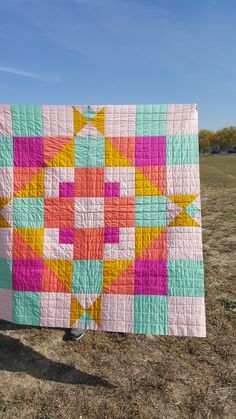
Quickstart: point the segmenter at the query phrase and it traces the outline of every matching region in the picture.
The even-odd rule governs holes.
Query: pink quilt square
[[[0,136],[6,137],[8,136],[12,136],[12,124],[11,107],[8,105],[0,105]]]
[[[205,308],[204,297],[179,297],[173,296],[168,298],[168,315],[169,335],[182,336],[195,336],[204,337],[206,336],[205,313]]]
[[[61,293],[45,292],[41,293],[40,321],[40,325],[44,327],[55,327],[70,328],[70,312],[71,298],[71,294]]]
[[[116,331],[128,333],[133,333],[134,303],[134,296],[132,295],[104,294],[102,300],[102,329],[115,332]]]

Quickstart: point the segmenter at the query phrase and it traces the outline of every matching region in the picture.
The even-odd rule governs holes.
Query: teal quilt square
[[[92,322],[93,320],[86,311],[85,311],[79,319],[80,324],[82,324],[82,325],[85,329],[89,327],[89,326]]]
[[[42,136],[42,109],[40,105],[11,105],[12,120],[13,130],[13,135],[18,137],[21,136]]]
[[[164,335],[168,335],[168,297],[164,296],[152,295],[134,295],[134,332],[136,333],[159,334]]]
[[[13,291],[13,322],[21,324],[31,325],[38,326],[40,325],[40,292]]]
[[[43,198],[14,198],[13,203],[13,226],[16,228],[42,228],[44,225],[44,202]]]
[[[173,296],[204,296],[204,270],[203,261],[199,260],[168,260],[168,295]]]
[[[103,262],[100,260],[73,260],[73,270],[72,289],[73,293],[88,294],[101,294],[102,290],[103,274]]]
[[[100,137],[96,138],[76,137],[74,146],[75,154],[75,167],[104,167],[104,138]]]
[[[185,208],[185,211],[190,217],[195,218],[198,214],[200,210],[200,209],[195,206],[194,204],[189,204],[191,205],[187,205],[189,206]]]
[[[12,137],[3,137],[1,138],[0,139],[0,166],[11,167],[13,166],[13,144]]]
[[[92,119],[93,119],[96,114],[96,110],[95,112],[89,105],[86,109],[84,109],[82,113],[85,117],[86,118],[90,121]]]
[[[167,225],[166,216],[166,197],[162,196],[146,196],[142,197],[135,197],[135,223],[136,227],[164,227]]]
[[[175,135],[173,136],[166,136],[166,165],[190,164],[199,164],[199,152],[198,135]]]
[[[166,135],[166,127],[167,109],[167,105],[137,105],[136,110],[136,136],[161,136]]]
[[[11,289],[12,287],[12,260],[10,259],[0,259],[0,288]]]

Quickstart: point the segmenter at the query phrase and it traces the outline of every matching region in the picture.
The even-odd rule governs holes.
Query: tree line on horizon
[[[205,129],[199,131],[199,144],[200,152],[204,153],[212,150],[217,148],[221,151],[227,151],[231,148],[236,146],[236,126],[230,126],[232,127],[227,127],[217,130],[218,131],[213,131]]]

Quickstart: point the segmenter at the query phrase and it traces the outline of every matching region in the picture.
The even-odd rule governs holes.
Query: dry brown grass
[[[236,418],[235,341],[235,311],[236,291],[235,287],[236,213],[236,156],[211,156],[201,158],[203,228],[207,313],[207,338],[179,338],[131,335],[125,336],[111,333],[95,334],[88,332],[80,342],[62,342],[63,331],[22,327],[22,329],[1,321],[0,352],[0,418],[30,418],[41,419],[64,418],[190,418]]]

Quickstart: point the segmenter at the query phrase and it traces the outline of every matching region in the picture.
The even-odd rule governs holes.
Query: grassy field
[[[4,322],[0,322],[0,418],[33,418],[37,419],[68,418],[167,418],[236,418],[236,359],[235,355],[236,331],[236,273],[236,155],[201,157],[201,176],[206,294],[207,328],[207,338],[180,338],[132,335],[125,336],[111,333],[95,334],[88,332],[79,343],[62,341],[63,331],[22,327],[18,328]]]

